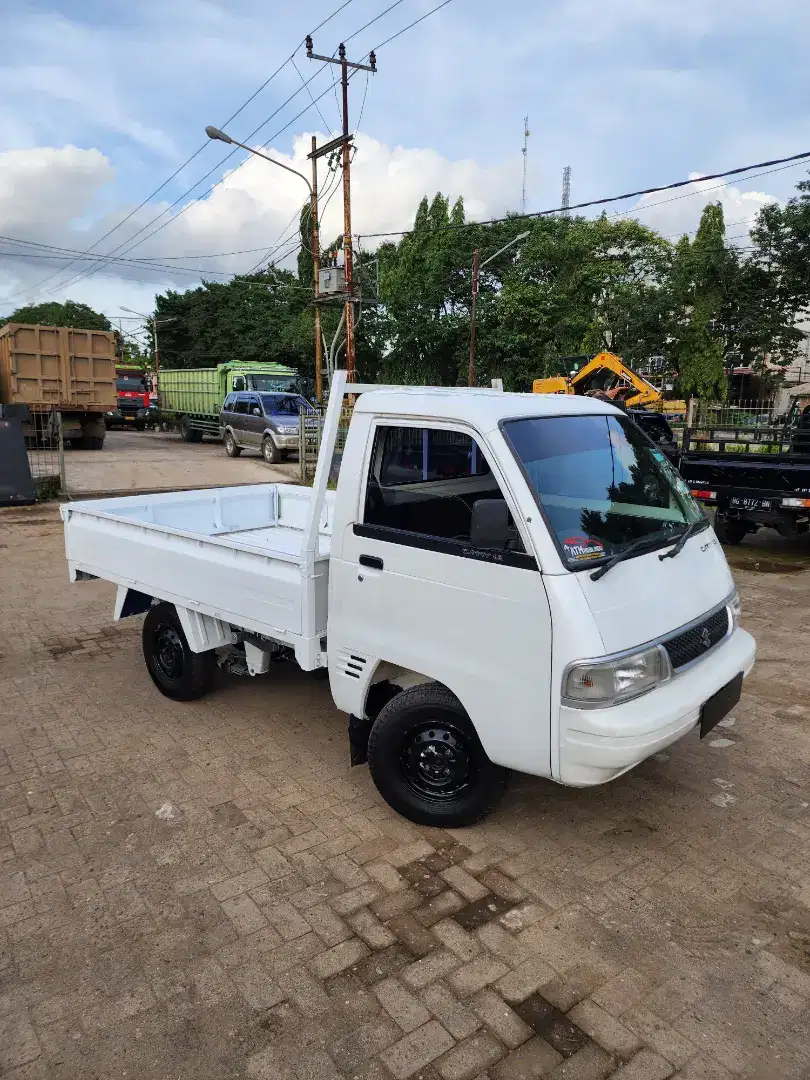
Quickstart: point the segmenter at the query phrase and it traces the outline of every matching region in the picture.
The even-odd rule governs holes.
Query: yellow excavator
[[[660,402],[663,395],[650,382],[623,364],[619,357],[609,352],[600,352],[573,375],[538,379],[533,382],[533,393],[553,393],[571,395],[604,395],[610,399],[620,401],[629,407],[644,407]]]

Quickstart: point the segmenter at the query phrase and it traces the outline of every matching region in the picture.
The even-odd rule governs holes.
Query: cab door
[[[365,692],[380,661],[443,683],[457,696],[471,718],[488,755],[496,763],[541,775],[550,775],[550,698],[551,620],[543,579],[528,539],[512,520],[509,538],[499,549],[479,547],[472,528],[477,500],[505,500],[509,512],[514,510],[512,499],[478,441],[467,430],[438,424],[409,428],[379,421],[370,440],[358,513],[344,529],[330,561],[329,656],[331,686],[338,707],[360,714]]]
[[[251,394],[247,399],[247,413],[245,419],[245,436],[246,444],[260,450],[265,426],[265,421],[259,396]]]

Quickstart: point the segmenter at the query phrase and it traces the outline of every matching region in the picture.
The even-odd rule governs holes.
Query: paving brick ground
[[[111,625],[112,588],[103,583],[68,586],[55,507],[0,511],[0,1074],[8,1080],[177,1080],[392,1080],[597,1080],[701,1080],[810,1077],[810,722],[806,574],[740,572],[747,623],[759,637],[760,663],[732,720],[702,745],[692,737],[606,788],[577,792],[518,776],[498,814],[474,829],[440,832],[412,827],[381,803],[364,769],[349,769],[343,718],[333,710],[326,685],[283,665],[263,680],[231,680],[202,703],[174,704],[156,694],[141,663],[138,619]]]
[[[238,460],[228,458],[220,441],[206,437],[200,444],[185,444],[176,432],[136,432],[132,430],[114,430],[107,433],[102,451],[65,450],[65,461],[67,490],[77,499],[87,493],[116,491],[124,493],[158,489],[175,490],[187,487],[253,483],[282,482],[299,477],[297,456],[276,466],[268,466],[257,451],[246,450]]]

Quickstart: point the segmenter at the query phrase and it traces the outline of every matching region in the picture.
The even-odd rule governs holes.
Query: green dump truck
[[[222,404],[226,396],[233,391],[283,392],[304,393],[306,380],[292,368],[273,362],[230,361],[210,368],[159,369],[158,382],[160,421],[165,424],[176,424],[185,442],[200,442],[204,434],[219,436],[219,420]]]

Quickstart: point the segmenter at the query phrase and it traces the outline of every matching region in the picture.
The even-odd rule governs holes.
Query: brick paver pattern
[[[229,678],[201,703],[172,704],[154,690],[141,660],[139,618],[112,625],[113,588],[102,582],[68,586],[55,508],[0,512],[0,1074],[12,1080],[120,1077],[285,1080],[563,1080],[701,1080],[810,1076],[810,802],[804,591],[791,576],[740,574],[747,621],[759,637],[760,664],[731,720],[701,744],[695,735],[607,787],[577,792],[516,775],[501,810],[473,829],[443,831],[418,828],[399,817],[380,800],[364,768],[350,770],[344,719],[333,709],[327,686],[284,664],[259,680]]]

